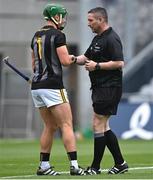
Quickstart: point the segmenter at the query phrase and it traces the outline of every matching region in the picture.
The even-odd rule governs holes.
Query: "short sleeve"
[[[110,58],[115,61],[115,60],[119,60],[123,61],[124,60],[123,53],[122,44],[119,38],[110,38],[108,44],[109,54],[112,56]]]
[[[95,41],[96,43],[96,37],[98,36],[95,36],[92,41],[90,45],[84,54],[84,56],[85,56],[89,59],[93,59],[92,54],[92,46],[94,43]]]
[[[55,47],[57,48],[61,46],[66,45],[66,37],[64,33],[60,33],[56,35],[55,40]]]
[[[84,57],[85,55],[88,59],[92,58],[90,56],[90,45],[89,47],[84,54]]]

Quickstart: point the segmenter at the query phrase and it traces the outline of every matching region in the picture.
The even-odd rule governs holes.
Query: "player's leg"
[[[55,122],[51,113],[49,109],[50,108],[45,107],[41,107],[40,109],[39,107],[39,111],[44,124],[44,128],[42,134],[41,133],[40,144],[40,166],[37,172],[37,175],[56,175],[60,174],[53,170],[52,166],[51,166],[49,161],[50,157],[50,154],[53,142],[54,134],[57,128],[56,122]]]
[[[40,149],[40,166],[37,171],[37,175],[56,175],[60,174],[54,171],[52,166],[50,166],[49,162],[51,147],[52,147],[54,132],[55,132],[57,128],[56,123],[52,114],[51,113],[50,108],[52,108],[52,105],[58,103],[58,98],[54,98],[55,95],[56,97],[56,92],[55,92],[50,89],[36,89],[38,90],[33,90],[31,91],[34,104],[35,104],[35,107],[39,108],[39,110],[41,117],[43,121],[44,127],[42,134],[41,133],[40,144],[41,148]],[[53,101],[53,99],[57,99],[57,101]]]
[[[63,103],[52,107],[51,111],[53,115],[55,120],[56,120],[56,122],[61,130],[63,140],[64,144],[65,147],[67,151],[76,151],[76,146],[75,139],[73,131],[72,122],[72,116],[70,107],[69,103]],[[69,133],[69,137],[68,135]]]
[[[57,128],[56,122],[55,122],[51,113],[49,109],[50,108],[44,107],[40,108],[39,107],[39,111],[44,123],[44,127],[43,131],[41,135],[40,141],[41,147],[41,152],[47,153],[51,153],[50,152],[52,146],[54,134]]]
[[[69,103],[63,103],[52,107],[51,111],[61,131],[62,135],[63,142],[68,155],[68,157],[70,161],[71,170],[70,171],[71,175],[85,175],[83,170],[80,168],[79,168],[77,160],[77,154],[76,145],[75,136],[73,130],[72,119],[72,115],[70,105]]]

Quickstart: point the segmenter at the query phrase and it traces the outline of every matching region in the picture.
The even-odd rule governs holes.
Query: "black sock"
[[[70,161],[73,160],[77,160],[77,152],[75,151],[71,152],[67,152],[68,157]]]
[[[50,155],[50,153],[45,153],[41,152],[40,155],[40,162],[43,161],[49,161]]]
[[[116,135],[110,130],[109,130],[104,133],[106,140],[106,144],[109,150],[113,156],[115,164],[122,164],[124,161],[123,157],[121,153],[118,141]]]
[[[95,133],[94,136],[94,157],[91,167],[92,167],[98,170],[100,168],[100,164],[104,153],[105,147],[105,137],[103,133]]]

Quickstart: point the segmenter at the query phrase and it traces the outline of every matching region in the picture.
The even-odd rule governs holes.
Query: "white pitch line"
[[[149,169],[153,169],[153,166],[149,167],[141,167],[129,168],[129,170],[142,170]]]
[[[26,178],[30,177],[28,178],[32,177],[36,177],[34,176],[39,177],[36,175],[24,175],[20,176],[12,176],[0,177],[0,179],[8,179],[21,178],[25,178],[28,177]],[[151,167],[137,167],[127,169],[131,171],[132,170],[144,170],[153,169],[153,166],[149,166]],[[64,172],[59,172],[62,174],[69,174],[69,171],[62,171]],[[102,172],[106,172],[109,170],[107,169],[103,169]]]

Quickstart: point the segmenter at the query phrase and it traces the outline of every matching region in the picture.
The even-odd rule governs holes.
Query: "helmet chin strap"
[[[54,19],[56,18],[51,17],[51,20],[54,22],[58,29],[59,29],[61,28],[57,26],[60,26],[58,25],[62,23],[62,14],[60,14],[60,18],[59,22]]]

